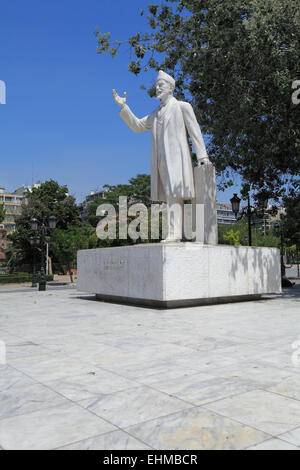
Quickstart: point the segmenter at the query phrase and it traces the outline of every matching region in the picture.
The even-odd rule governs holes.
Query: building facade
[[[16,227],[15,221],[17,216],[21,214],[21,206],[24,202],[24,195],[19,195],[14,193],[6,192],[4,188],[0,188],[0,204],[2,204],[5,211],[5,218],[0,225],[0,228],[4,229],[8,234],[14,232]]]
[[[216,204],[217,212],[217,220],[218,224],[223,225],[231,225],[235,223],[236,219],[234,213],[232,212],[232,208],[231,204],[222,203],[218,203]]]
[[[33,188],[41,186],[39,182],[31,186],[27,186],[25,185],[17,189],[13,192],[7,192],[4,188],[0,188],[0,204],[3,204],[3,207],[6,212],[4,221],[0,224],[0,228],[4,229],[8,234],[13,233],[16,228],[16,219],[21,213],[21,208],[22,204],[26,203],[26,194],[32,191]]]
[[[103,190],[91,190],[90,193],[80,205],[80,209],[83,222],[84,221],[86,221],[89,215],[89,206],[94,200],[98,198],[103,199],[105,196],[105,191]]]

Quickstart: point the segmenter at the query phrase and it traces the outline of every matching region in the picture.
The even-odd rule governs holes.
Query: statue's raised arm
[[[113,89],[113,97],[116,103],[122,108],[125,106],[127,99],[127,95],[125,91],[124,93],[124,97],[122,98],[118,95],[115,89]]]

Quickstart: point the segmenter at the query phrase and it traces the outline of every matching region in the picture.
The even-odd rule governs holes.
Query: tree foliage
[[[229,246],[230,245],[240,246],[241,244],[239,241],[240,236],[240,232],[239,230],[235,231],[231,228],[229,230],[224,233],[223,237]]]
[[[89,206],[89,212],[88,223],[95,227],[96,227],[100,219],[96,215],[97,207],[103,204],[110,204],[114,207],[116,214],[116,239],[114,240],[107,239],[103,240],[98,240],[98,247],[105,247],[130,245],[143,242],[158,242],[159,240],[155,239],[151,239],[151,193],[151,182],[150,175],[144,174],[140,174],[129,180],[129,184],[109,185],[104,185],[105,193],[105,197],[95,199]],[[140,238],[138,240],[134,240],[129,236],[125,239],[119,239],[119,224],[120,220],[119,201],[119,197],[127,197],[127,206],[128,210],[133,204],[143,204],[148,210],[148,225],[147,230],[143,230],[143,227],[138,226],[137,230],[140,234]],[[126,218],[127,228],[136,217],[134,216],[129,216],[127,212]],[[161,221],[159,218],[157,230],[159,231],[160,240],[162,237],[162,232]],[[121,217],[125,217],[123,213]]]
[[[49,231],[48,238],[50,249],[49,256],[53,257],[52,245],[55,235],[61,231],[70,229],[70,227],[80,227],[79,210],[75,202],[74,197],[69,195],[67,186],[61,186],[55,181],[51,180],[44,183],[39,187],[26,194],[26,204],[22,204],[22,210],[21,214],[16,220],[16,231],[12,234],[8,236],[12,246],[6,252],[9,264],[12,269],[17,268],[24,264],[32,264],[33,256],[33,249],[30,243],[30,239],[34,234],[31,228],[31,218],[37,218],[39,227],[44,223],[47,227],[49,216],[54,215],[57,220],[57,230],[53,232]],[[37,246],[36,250],[40,259],[41,248]]]
[[[61,266],[62,270],[65,266],[69,270],[76,264],[77,254],[79,250],[97,248],[97,238],[94,228],[86,224],[81,226],[75,225],[71,226],[67,229],[56,229],[51,238],[51,252],[53,255],[56,262]]]
[[[286,211],[286,214],[283,219],[283,229],[285,238],[289,239],[289,243],[297,245],[300,249],[300,194],[299,187],[297,187],[296,190],[292,190],[289,195],[284,197],[284,203]]]
[[[33,188],[32,192],[26,195],[27,203],[22,208],[22,214],[17,223],[17,227],[24,226],[30,226],[30,221],[32,217],[36,218],[40,224],[48,222],[49,216],[54,215],[57,220],[57,227],[61,229],[66,229],[71,225],[78,225],[80,221],[79,217],[80,213],[75,201],[75,197],[68,195],[68,187],[64,185],[60,186],[55,180],[49,180],[42,184],[37,188]]]
[[[3,205],[4,204],[0,204],[0,224],[5,218],[5,211]]]
[[[118,212],[119,197],[122,196],[127,197],[128,205],[131,205],[137,203],[141,203],[148,207],[151,205],[150,192],[151,185],[150,180],[150,175],[144,174],[140,174],[135,177],[130,179],[128,184],[108,185],[104,185],[105,193],[105,198],[97,198],[89,205],[89,216],[88,221],[92,226],[96,227],[98,220],[96,216],[96,211],[98,206],[104,203],[112,204]]]
[[[231,225],[218,225],[219,242],[220,244],[249,246],[248,233],[248,222],[245,220],[241,220]],[[252,226],[252,242],[253,246],[270,247],[280,247],[280,237],[273,228],[267,228],[264,234],[263,224],[262,220],[254,220],[255,222]]]
[[[292,185],[299,175],[300,165],[300,133],[299,129],[300,107],[292,103],[292,82],[299,78],[300,60],[300,11],[298,2],[286,0],[166,0],[160,5],[149,5],[147,18],[150,30],[144,34],[137,33],[127,40],[136,59],[129,64],[129,70],[138,75],[142,71],[162,69],[175,76],[177,84],[177,97],[190,100],[194,106],[198,120],[206,134],[211,136],[208,150],[219,174],[228,175],[227,170],[238,172],[245,183],[250,183],[252,188],[258,192],[264,190],[270,196],[279,196],[286,181]],[[114,57],[117,53],[122,41],[112,41],[109,34],[103,34],[97,29],[98,53],[109,52]],[[154,94],[153,87],[148,93]]]

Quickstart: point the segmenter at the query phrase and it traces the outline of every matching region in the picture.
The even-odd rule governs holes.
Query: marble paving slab
[[[116,373],[121,376],[131,379],[146,385],[150,385],[156,382],[161,381],[164,379],[171,379],[200,373],[196,369],[180,367],[175,363],[171,363],[164,361],[142,360],[137,356],[135,359],[134,363],[126,365],[122,364],[122,365],[117,364],[108,366],[108,369]]]
[[[114,450],[151,450],[151,448],[139,440],[134,438],[127,433],[121,430],[108,433],[89,439],[82,441],[60,448],[59,450],[107,450],[105,449]]]
[[[6,391],[0,393],[0,420],[9,417],[32,412],[37,410],[67,403],[67,400],[60,395],[56,393],[44,386],[39,384],[32,384],[34,385],[21,386],[11,388]]]
[[[231,347],[237,346],[237,343],[226,338],[222,338],[218,339],[214,337],[206,337],[202,338],[200,337],[195,341],[190,342],[190,335],[188,341],[181,338],[177,339],[179,344],[187,347],[192,349],[196,351],[209,351],[222,350]]]
[[[153,388],[157,388],[155,385],[156,383],[168,381],[176,381],[176,383],[180,382],[184,382],[194,375],[202,376],[204,378],[210,378],[211,376],[205,373],[201,374],[197,370],[189,368],[181,368],[175,364],[165,363],[160,365],[158,364],[153,367],[150,366],[147,370],[147,374],[144,369],[144,373],[140,374],[140,376],[135,378],[135,380],[145,385],[153,386]]]
[[[206,374],[198,374],[173,380],[172,380],[155,383],[151,386],[154,388],[191,403],[195,405],[200,405],[215,401],[223,398],[243,393],[255,389],[254,385],[246,381],[231,379],[232,380],[216,377],[211,377]]]
[[[249,447],[247,450],[268,450],[272,451],[279,450],[300,450],[299,447],[293,445],[289,443],[279,439],[274,438],[266,441],[260,444],[258,444],[254,446]]]
[[[275,385],[268,388],[269,391],[276,393],[280,395],[300,401],[300,375],[297,375],[283,381]]]
[[[141,386],[109,395],[82,401],[81,400],[80,405],[101,417],[122,428],[145,421],[169,414],[173,412],[193,406],[183,401],[147,387]]]
[[[247,381],[259,387],[266,388],[276,384],[292,376],[293,376],[293,371],[282,368],[276,367],[274,365],[266,363],[259,359],[237,363],[227,367],[220,368],[212,368],[210,372],[211,374],[229,379],[234,378]]]
[[[45,409],[22,415],[0,420],[0,445],[6,450],[46,450],[64,446],[75,442],[93,437],[116,429],[114,426],[80,407],[71,403],[68,403],[64,405]]]
[[[91,363],[90,365],[82,361],[79,361],[74,358],[70,358],[63,354],[49,354],[25,357],[9,360],[9,362],[14,368],[41,382],[45,381],[54,380],[87,373],[97,370]]]
[[[19,342],[24,342],[23,337],[24,336],[19,337],[6,331],[6,330],[1,328],[0,331],[0,339],[6,343],[6,345],[13,344],[15,344]]]
[[[54,381],[45,382],[48,387],[75,402],[87,399],[91,399],[108,394],[139,386],[136,382],[130,380],[105,370],[96,369],[98,370],[89,374],[65,378]]]
[[[246,393],[205,405],[204,407],[214,412],[231,418],[265,432],[275,436],[282,434],[300,425],[300,402],[267,391],[259,390],[255,390]]]
[[[29,356],[33,356],[45,354],[49,354],[48,353],[47,349],[41,346],[30,341],[17,341],[19,342],[10,343],[6,345],[6,353],[8,363],[12,359],[21,358]]]
[[[98,364],[105,364],[109,357],[115,358],[113,360],[124,358],[124,353],[118,348],[111,347],[103,343],[98,343],[89,341],[87,337],[80,343],[76,342],[76,341],[71,344],[66,343],[62,350],[71,358],[81,361],[84,356],[85,361],[95,366]]]
[[[300,447],[300,427],[297,427],[297,428],[287,432],[279,436],[279,438],[284,440],[295,446]]]
[[[223,355],[214,351],[209,354],[205,353],[205,351],[194,351],[196,352],[191,351],[190,353],[185,355],[170,359],[169,363],[177,364],[179,367],[186,368],[184,367],[191,368],[198,370],[199,372],[203,372],[215,375],[212,371],[217,368],[223,368],[231,366],[236,364],[236,359],[229,356]]]
[[[193,408],[176,413],[137,425],[126,429],[129,433],[151,446],[157,449],[174,450],[227,450],[244,449],[249,446],[257,444],[267,439],[268,435],[260,431],[233,421],[229,419],[199,408]]]
[[[34,384],[36,381],[19,371],[8,365],[0,365],[0,394],[7,392],[11,389],[15,387],[24,387],[31,384]]]

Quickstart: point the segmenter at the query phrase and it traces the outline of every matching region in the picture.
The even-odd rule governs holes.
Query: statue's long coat
[[[195,195],[193,172],[191,156],[187,138],[187,132],[192,140],[193,147],[199,161],[205,158],[208,158],[203,138],[192,107],[189,103],[177,101],[173,96],[167,104],[162,119],[162,128],[158,124],[158,118],[159,108],[144,118],[138,119],[126,104],[119,113],[126,124],[136,133],[143,132],[151,130],[151,199],[154,201],[166,201],[166,197],[164,189],[159,176],[159,162],[162,158],[167,168],[169,179],[171,192],[174,198],[192,199]]]

